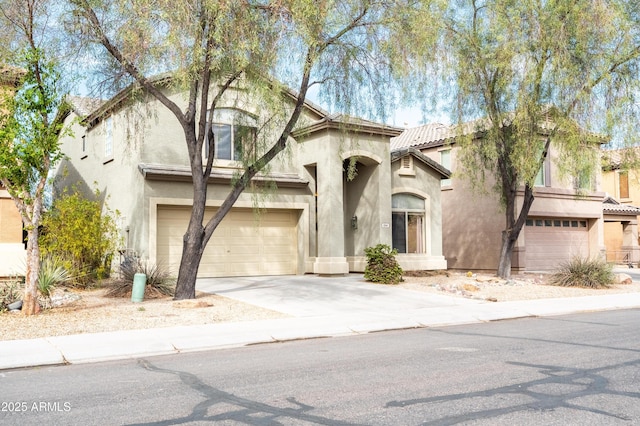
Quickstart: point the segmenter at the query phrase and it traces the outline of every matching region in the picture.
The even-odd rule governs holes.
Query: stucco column
[[[317,163],[317,220],[318,224],[317,241],[317,255],[314,265],[314,273],[325,275],[344,274],[349,273],[349,267],[344,250],[344,217],[343,194],[343,177],[342,162],[338,156],[328,155]]]
[[[638,245],[638,233],[637,220],[626,222],[622,222],[623,234],[623,239],[622,250],[629,253],[629,257],[628,261],[635,263],[640,260],[640,248]]]

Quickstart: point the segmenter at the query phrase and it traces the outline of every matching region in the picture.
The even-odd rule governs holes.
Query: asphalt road
[[[373,425],[640,425],[640,310],[626,310],[547,318],[533,318],[463,326],[376,333],[354,337],[319,339],[118,362],[28,369],[0,372],[0,424],[39,425],[193,424],[320,425],[364,424]]]

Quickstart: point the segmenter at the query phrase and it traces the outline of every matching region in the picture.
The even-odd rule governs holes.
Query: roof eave
[[[140,172],[146,180],[158,181],[181,182],[192,182],[192,176],[190,168],[186,166],[173,166],[141,163],[137,165]],[[264,184],[273,182],[280,188],[303,188],[307,187],[309,182],[296,174],[286,173],[270,173],[266,174],[257,174],[252,180],[253,183]],[[217,169],[213,168],[209,177],[208,183],[213,184],[229,184],[234,178],[234,171],[227,169]]]
[[[404,129],[388,126],[382,124],[366,123],[347,122],[339,120],[334,120],[327,118],[325,118],[312,124],[296,130],[290,135],[295,138],[303,138],[323,130],[335,130],[348,131],[356,133],[394,137],[399,136],[404,130]]]

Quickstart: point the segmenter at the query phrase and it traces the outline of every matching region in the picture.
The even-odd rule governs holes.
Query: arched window
[[[425,200],[411,194],[401,193],[392,196],[392,242],[393,248],[397,249],[398,253],[425,253]]]

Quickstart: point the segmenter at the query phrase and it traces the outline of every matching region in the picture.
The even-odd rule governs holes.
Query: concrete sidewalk
[[[385,330],[453,325],[536,316],[549,316],[583,312],[619,309],[640,308],[640,293],[494,303],[439,295],[364,282],[361,274],[351,274],[344,277],[299,276],[202,279],[198,281],[197,290],[213,293],[291,315],[291,318],[112,332],[53,337],[27,340],[0,341],[0,369],[71,363],[85,363],[242,346],[250,344],[276,342],[296,339],[352,335]]]

